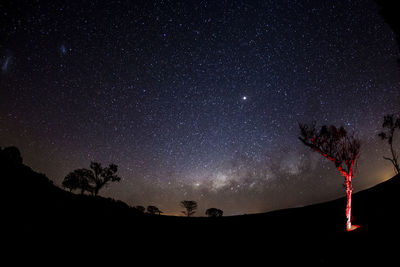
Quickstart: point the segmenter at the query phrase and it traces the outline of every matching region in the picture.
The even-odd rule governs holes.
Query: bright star
[[[243,95],[242,100],[247,100],[247,96],[244,96]]]

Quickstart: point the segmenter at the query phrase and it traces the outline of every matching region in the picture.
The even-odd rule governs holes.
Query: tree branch
[[[333,156],[329,154],[326,152],[322,151],[322,149],[318,147],[318,146],[313,143],[309,143],[304,139],[300,137],[299,136],[299,140],[301,140],[304,144],[312,149],[317,152],[324,156],[326,158],[336,163],[337,161],[337,159]]]
[[[393,165],[394,163],[395,165],[395,161],[393,159],[383,156],[384,159],[387,160],[391,161]]]

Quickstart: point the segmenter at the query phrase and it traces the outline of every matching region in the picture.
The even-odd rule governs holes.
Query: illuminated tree
[[[205,214],[209,217],[222,217],[223,213],[223,211],[219,209],[215,208],[210,208],[206,210]]]
[[[192,216],[196,211],[197,207],[197,202],[195,201],[191,201],[185,200],[180,202],[181,207],[186,209],[186,211],[182,211],[182,213],[188,217]]]
[[[386,132],[384,131],[378,134],[379,138],[380,136],[382,140],[388,140],[388,142],[392,156],[392,158],[387,157],[383,157],[384,159],[389,161],[393,164],[396,174],[400,174],[400,166],[398,162],[398,155],[394,149],[393,148],[393,140],[394,134],[396,129],[400,130],[400,117],[396,118],[395,118],[393,114],[390,115],[388,115],[384,116],[384,121],[382,127],[388,129]]]
[[[334,163],[336,168],[345,179],[344,185],[345,187],[347,200],[346,207],[346,230],[349,231],[357,228],[351,224],[351,208],[352,182],[355,172],[355,167],[360,151],[360,140],[352,134],[350,136],[343,127],[337,128],[334,126],[322,126],[318,132],[315,128],[315,123],[310,125],[304,124],[299,124],[301,135],[299,138],[304,144]]]

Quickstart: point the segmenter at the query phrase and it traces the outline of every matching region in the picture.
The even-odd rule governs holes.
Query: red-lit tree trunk
[[[349,231],[353,230],[353,227],[351,221],[351,200],[353,188],[352,185],[352,180],[353,176],[352,174],[352,170],[354,163],[354,161],[350,161],[349,167],[347,171],[347,173],[341,166],[337,166],[338,170],[345,179],[344,183],[346,195],[346,230]]]
[[[353,228],[351,221],[351,200],[353,188],[352,185],[352,177],[353,179],[352,173],[352,169],[354,162],[350,164],[350,169],[349,167],[348,173],[341,168],[341,166],[336,167],[338,170],[345,179],[344,186],[345,186],[346,198],[346,230],[350,232]]]
[[[346,206],[346,230],[349,231],[352,229],[351,218],[351,205],[352,187],[352,177],[353,176],[349,175],[345,177],[345,181],[346,199],[347,199]]]

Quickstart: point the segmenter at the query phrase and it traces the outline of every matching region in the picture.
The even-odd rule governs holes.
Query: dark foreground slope
[[[282,210],[261,214],[214,218],[190,218],[146,215],[141,213],[122,202],[100,197],[82,196],[69,193],[53,185],[44,175],[36,173],[22,164],[2,164],[2,207],[3,235],[11,251],[23,254],[30,252],[43,259],[51,255],[58,258],[78,261],[84,258],[94,261],[106,258],[136,257],[169,262],[182,261],[187,258],[196,261],[214,262],[259,261],[267,263],[314,263],[325,264],[362,263],[398,261],[397,254],[399,238],[399,206],[400,176],[395,177],[372,188],[353,195],[353,206],[354,222],[361,225],[360,229],[347,233],[344,229],[344,198],[329,202],[300,208]]]

